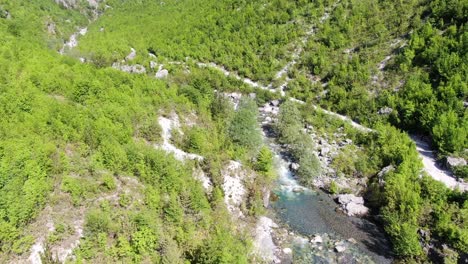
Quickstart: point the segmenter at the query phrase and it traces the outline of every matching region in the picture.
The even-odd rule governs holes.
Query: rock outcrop
[[[466,166],[467,164],[466,160],[462,158],[454,157],[447,157],[446,164],[447,167],[452,170],[456,167],[461,166]]]
[[[255,235],[254,242],[255,251],[259,256],[264,261],[268,263],[277,263],[280,261],[276,255],[277,247],[273,241],[272,235],[273,231],[273,228],[278,228],[277,224],[273,222],[273,220],[267,217],[263,216],[259,218],[255,231]],[[292,250],[288,248],[283,249],[284,254],[291,254]]]
[[[241,207],[244,200],[244,196],[246,195],[247,191],[244,185],[244,181],[247,177],[247,172],[243,169],[241,163],[234,161],[230,161],[229,164],[224,167],[221,172],[224,178],[222,186],[224,193],[224,198],[226,206],[228,210],[234,218],[239,218],[244,217]]]

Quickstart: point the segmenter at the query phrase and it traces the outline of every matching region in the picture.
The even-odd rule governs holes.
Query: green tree
[[[449,111],[441,114],[438,118],[436,124],[433,128],[432,133],[435,141],[439,148],[443,151],[450,152],[459,151],[465,148],[468,144],[468,119],[466,118],[460,120],[457,115],[454,111]]]
[[[257,150],[261,144],[262,140],[260,131],[257,120],[258,116],[258,109],[255,103],[252,99],[248,98],[242,98],[239,104],[238,109],[235,114],[229,126],[228,133],[233,142],[241,146],[246,147],[251,150]]]

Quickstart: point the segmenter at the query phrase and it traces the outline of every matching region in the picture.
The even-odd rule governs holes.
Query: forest
[[[252,219],[266,212],[262,202],[262,189],[273,185],[276,177],[271,150],[265,146],[260,129],[258,107],[276,98],[282,102],[274,129],[281,143],[290,147],[292,159],[300,165],[297,176],[303,186],[311,186],[315,176],[322,173],[313,143],[302,129],[312,125],[327,134],[342,126],[357,146],[356,155],[341,155],[331,166],[346,177],[363,178],[368,185],[364,195],[374,217],[390,238],[397,263],[457,263],[468,251],[468,192],[448,188],[421,171],[423,167],[414,143],[407,134],[423,135],[430,138],[440,162],[450,155],[468,160],[468,2],[452,0],[421,0],[399,1],[384,0],[252,1],[237,0],[97,1],[97,8],[90,1],[52,0],[18,1],[0,0],[0,198],[0,262],[19,261],[31,251],[50,214],[56,220],[54,229],[43,239],[46,248],[40,257],[43,264],[57,261],[51,250],[73,235],[77,217],[81,215],[83,225],[78,247],[73,249],[74,263],[248,263],[259,261],[252,251],[252,238],[240,228],[225,205],[223,169],[230,161],[237,161],[255,177],[247,186],[247,197],[240,207]],[[159,118],[175,116],[182,120],[181,130],[173,133],[171,143],[182,151],[202,156],[202,160],[182,160],[156,147],[164,142]],[[275,88],[285,81],[286,96],[253,87],[214,69],[198,67],[196,62],[213,63],[252,81]],[[110,67],[125,58],[132,47],[138,52],[130,64],[148,67],[146,74],[130,74]],[[359,123],[373,129],[366,134],[321,113],[312,104],[348,116]],[[78,46],[62,55],[58,52],[72,34],[86,26],[88,33],[80,37]],[[155,78],[150,62],[164,64],[171,77],[164,79]],[[199,170],[212,181],[212,191],[208,194],[201,182],[193,177],[194,170]],[[276,76],[299,49],[300,54],[285,76]],[[235,107],[222,93],[238,92],[244,95]],[[468,180],[468,165],[455,168],[455,177]],[[435,242],[439,255],[424,250]],[[378,173],[387,166],[393,169],[380,179]],[[326,192],[347,193],[331,186]],[[288,98],[301,99],[305,104],[295,103]],[[195,124],[191,126],[183,120],[191,118]],[[73,3],[72,9],[63,3]]]

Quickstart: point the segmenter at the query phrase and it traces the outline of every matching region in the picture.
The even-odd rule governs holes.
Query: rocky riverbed
[[[271,236],[277,247],[275,251],[275,257],[268,259],[272,262],[291,263],[391,263],[392,256],[389,242],[380,228],[371,222],[361,218],[348,216],[339,209],[331,196],[319,190],[310,189],[300,185],[295,178],[293,170],[295,165],[288,160],[287,150],[276,143],[275,135],[271,129],[279,112],[279,101],[273,101],[260,108],[261,123],[264,130],[265,141],[274,154],[275,168],[278,174],[278,180],[273,191],[274,195],[273,201],[270,206],[276,226],[270,225]],[[356,214],[367,213],[361,198],[352,195],[337,198],[343,201],[344,210],[352,215]]]

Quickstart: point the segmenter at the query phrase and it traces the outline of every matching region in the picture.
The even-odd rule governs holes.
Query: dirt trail
[[[448,187],[452,189],[458,188],[462,191],[468,191],[468,183],[459,182],[453,177],[451,172],[447,170],[440,167],[437,162],[436,158],[436,154],[432,149],[431,151],[430,145],[419,137],[414,135],[411,135],[412,140],[416,143],[416,148],[422,160],[424,167],[424,171],[428,174],[434,179],[443,183]]]

